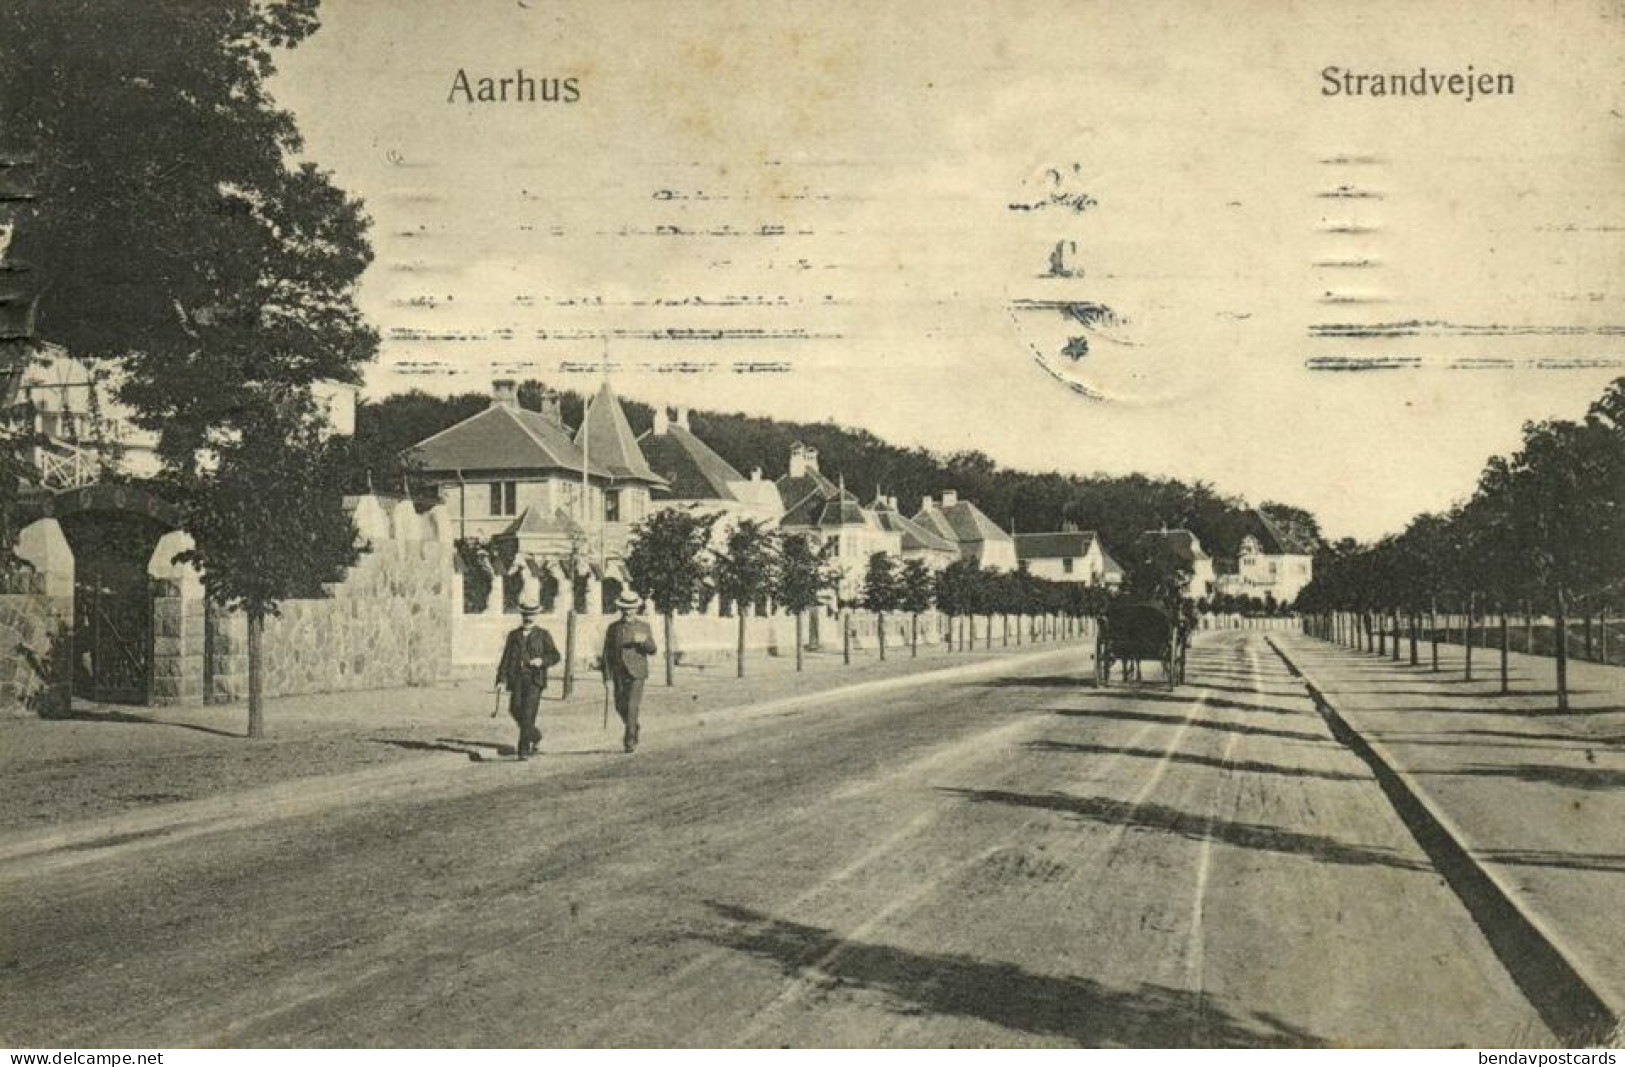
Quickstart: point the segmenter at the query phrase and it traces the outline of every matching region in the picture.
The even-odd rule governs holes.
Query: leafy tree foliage
[[[83,0],[67,13],[57,0],[16,0],[0,7],[1,96],[8,101],[7,144],[37,160],[38,200],[19,232],[17,253],[46,279],[38,309],[41,336],[84,358],[121,357],[129,374],[121,396],[133,406],[137,423],[160,434],[159,453],[172,469],[190,468],[198,451],[237,431],[263,437],[287,391],[324,379],[353,382],[378,341],[354,305],[355,284],[371,258],[363,208],[310,162],[294,162],[303,145],[292,115],[276,105],[267,88],[276,49],[293,47],[318,29],[317,0],[160,0],[135,5],[115,0]]]
[[[1469,623],[1485,601],[1499,609],[1503,622],[1513,603],[1542,601],[1554,615],[1558,706],[1567,708],[1568,613],[1576,605],[1587,611],[1616,607],[1625,584],[1625,378],[1616,379],[1580,420],[1555,420],[1525,424],[1520,450],[1489,459],[1472,499],[1448,514],[1419,516],[1404,532],[1367,547],[1342,550],[1318,564],[1315,578],[1298,599],[1303,609],[1323,613],[1353,613],[1364,627],[1373,616],[1414,608],[1424,601],[1467,613]],[[1323,634],[1333,620],[1321,620]]]
[[[756,520],[745,519],[737,522],[725,534],[723,548],[714,551],[714,561],[711,566],[711,580],[717,591],[733,603],[738,621],[736,671],[739,677],[744,677],[747,621],[755,603],[772,592],[778,561],[777,532]]]
[[[668,509],[654,512],[631,529],[625,563],[634,590],[648,598],[664,619],[665,680],[668,686],[673,684],[672,615],[692,609],[706,591],[709,572],[708,554],[712,529],[720,516]]]
[[[181,504],[184,527],[194,540],[194,548],[177,558],[198,566],[207,597],[222,607],[246,615],[249,644],[249,737],[264,735],[261,637],[266,617],[277,614],[282,599],[325,595],[321,584],[340,580],[362,551],[354,523],[343,507],[332,443],[322,440],[309,405],[291,401],[275,419],[216,447],[217,464],[170,480],[168,493]]]
[[[838,577],[831,561],[839,544],[832,540],[816,543],[805,534],[794,533],[781,536],[772,594],[782,608],[796,615],[796,662],[798,671],[803,668],[804,615],[820,606],[822,597],[835,587]]]

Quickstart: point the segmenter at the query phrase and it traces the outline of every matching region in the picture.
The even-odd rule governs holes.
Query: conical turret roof
[[[666,481],[651,469],[628,423],[619,401],[607,380],[588,404],[584,412],[582,424],[574,439],[575,445],[589,456],[592,465],[606,469],[617,479],[640,481],[655,486],[666,486]]]

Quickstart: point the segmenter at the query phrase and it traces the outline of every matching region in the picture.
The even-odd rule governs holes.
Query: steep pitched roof
[[[459,470],[489,470],[519,473],[552,470],[580,473],[584,459],[563,426],[535,412],[507,404],[494,404],[406,450],[407,455],[419,461],[426,472],[451,472]],[[609,478],[609,472],[594,458],[588,473]]]
[[[1182,529],[1173,530],[1147,531],[1139,536],[1143,539],[1161,539],[1187,562],[1193,563],[1208,560],[1209,556],[1202,548],[1195,535],[1190,531]]]
[[[1314,550],[1274,520],[1266,513],[1258,508],[1249,512],[1249,530],[1259,542],[1262,552],[1269,555],[1284,555],[1289,554],[1312,555]]]
[[[1106,578],[1122,578],[1125,572],[1122,567],[1110,554],[1102,543],[1101,550],[1103,565],[1102,575]]]
[[[745,481],[744,477],[713,450],[690,431],[680,426],[671,425],[666,433],[647,436],[641,442],[642,450],[652,470],[665,479],[669,487],[655,495],[663,498],[735,501],[740,498],[729,485]]]
[[[652,485],[665,485],[665,480],[651,470],[610,384],[606,381],[584,410],[582,424],[574,437],[576,448],[585,450],[593,462],[606,468],[615,478],[647,482]]]
[[[580,525],[561,508],[550,515],[532,507],[527,507],[517,519],[498,536],[522,539],[545,537],[569,537],[584,535]]]
[[[886,502],[878,501],[871,508],[881,528],[901,535],[901,546],[904,551],[933,551],[958,553],[957,543],[936,533],[923,525],[905,516]]]
[[[816,470],[809,470],[802,476],[793,478],[786,476],[776,482],[786,509],[780,521],[780,526],[822,528],[855,525],[870,525],[873,520],[854,497]]]
[[[911,521],[937,536],[954,543],[957,547],[958,539],[953,526],[945,514],[930,502],[929,497]]]
[[[961,544],[1011,539],[1011,535],[996,524],[972,502],[962,499],[944,507],[928,500],[913,520],[943,536],[949,537]]]
[[[1063,531],[1014,535],[1017,559],[1077,558],[1086,555],[1097,536],[1094,531]]]

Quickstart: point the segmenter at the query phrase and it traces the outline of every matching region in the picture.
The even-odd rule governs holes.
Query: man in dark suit
[[[536,723],[540,699],[546,685],[548,669],[559,662],[560,657],[550,633],[534,624],[541,607],[531,604],[520,604],[521,625],[508,633],[497,673],[497,688],[507,687],[509,694],[509,711],[519,728],[518,758],[523,759],[536,754],[541,732]]]
[[[643,689],[649,672],[648,658],[657,651],[650,626],[637,615],[642,604],[641,597],[628,591],[617,598],[616,604],[622,615],[608,627],[605,634],[601,665],[605,683],[612,686],[615,706],[625,728],[623,744],[627,754],[635,751],[639,737],[639,711]]]

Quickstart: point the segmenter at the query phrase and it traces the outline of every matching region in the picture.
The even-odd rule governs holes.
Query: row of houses
[[[962,559],[996,571],[1024,568],[1039,578],[1112,587],[1122,581],[1123,571],[1096,533],[1069,527],[1056,532],[1012,534],[952,489],[924,499],[914,515],[905,514],[896,497],[878,494],[867,503],[820,467],[817,449],[798,443],[791,447],[785,476],[769,481],[758,467],[744,475],[692,432],[686,408],[657,412],[650,433],[636,435],[607,381],[587,403],[579,428],[565,426],[557,397],[545,397],[539,412],[519,406],[515,381],[498,380],[487,408],[417,444],[409,453],[436,490],[459,538],[498,544],[538,592],[577,585],[579,601],[608,603],[626,580],[624,558],[632,526],[659,509],[690,509],[723,514],[725,523],[749,518],[832,545],[843,598],[857,597],[868,559],[876,553],[922,562],[934,572]],[[1294,541],[1260,512],[1244,545],[1236,574],[1220,576],[1195,535],[1185,530],[1152,531],[1188,560],[1193,574],[1187,595],[1200,598],[1228,592],[1288,602],[1310,579],[1310,549]]]

